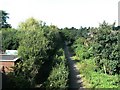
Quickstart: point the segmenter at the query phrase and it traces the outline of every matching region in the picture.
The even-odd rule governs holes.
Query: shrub
[[[93,52],[94,52],[95,57],[97,57],[96,59],[96,63],[99,67],[101,69],[105,72],[109,74],[117,74],[120,72],[118,71],[120,67],[119,66],[120,62],[119,64],[120,55],[119,54],[120,50],[118,46],[118,39],[119,35],[118,37],[119,32],[115,31],[113,31],[110,25],[106,25],[105,23],[103,24],[101,25],[103,26],[100,26],[98,31],[96,35],[95,34],[94,39],[95,45],[93,46],[94,50]]]
[[[62,89],[60,88],[65,89],[67,88],[68,76],[68,68],[66,64],[66,61],[63,50],[61,48],[57,53],[54,60],[54,64],[53,62],[54,65],[49,77],[48,78],[48,79],[45,83],[45,87],[51,89]]]
[[[85,79],[90,85],[89,89],[90,88],[118,88],[119,83],[118,78],[118,76],[116,75],[109,75],[102,73],[98,71],[96,71],[97,67],[95,64],[94,60],[85,60],[81,62],[79,62],[78,67],[79,65],[79,69],[81,73],[85,78]]]

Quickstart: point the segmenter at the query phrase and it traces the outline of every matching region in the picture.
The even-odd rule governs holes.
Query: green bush
[[[116,31],[112,30],[112,29],[111,25],[109,25],[104,22],[104,23],[100,25],[96,34],[94,37],[94,41],[95,45],[93,46],[94,50],[93,48],[94,55],[96,58],[96,63],[101,70],[104,70],[102,71],[108,74],[117,74],[120,72],[118,71],[120,67],[119,66],[120,62],[119,64],[120,56],[119,54],[120,50],[118,44],[119,44],[118,41],[119,36],[118,36],[120,32],[118,31]]]
[[[54,88],[54,90],[57,89],[62,89],[60,88],[65,89],[67,88],[68,76],[68,68],[66,64],[66,61],[63,50],[61,48],[56,54],[54,61],[54,65],[49,77],[48,78],[48,79],[45,83],[45,87],[53,90]]]
[[[109,75],[102,73],[98,71],[95,70],[98,68],[95,64],[94,60],[90,59],[87,60],[82,61],[77,65],[79,65],[79,69],[81,73],[85,78],[86,81],[87,79],[87,81],[91,86],[88,88],[118,88],[119,83],[118,79],[118,75]]]
[[[85,45],[86,39],[82,37],[81,37],[77,39],[73,45],[72,48],[74,48],[74,51],[76,55],[79,59],[80,60],[88,59],[93,56],[92,53],[92,48],[88,46]]]
[[[63,63],[59,63],[61,64],[57,65],[53,68],[51,73],[46,84],[47,84],[46,88],[56,89],[59,88],[64,88],[62,89],[67,88],[68,76],[68,71],[64,64]]]

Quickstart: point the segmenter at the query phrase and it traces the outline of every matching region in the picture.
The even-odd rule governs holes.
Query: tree
[[[13,50],[17,50],[17,49],[19,46],[19,36],[18,38],[19,34],[18,36],[18,31],[14,29],[8,28],[6,29],[2,29],[1,33],[2,31],[2,50],[7,50],[5,49]]]
[[[50,57],[53,56],[56,50],[56,47],[58,47],[58,43],[60,43],[59,38],[59,34],[58,29],[57,27],[53,25],[49,26],[45,25],[42,21],[40,22],[37,20],[33,18],[30,18],[23,22],[19,25],[19,30],[17,31],[21,31],[19,33],[20,45],[18,49],[18,54],[22,59],[22,60],[17,66],[16,64],[15,70],[16,76],[21,76],[21,75],[25,77],[25,81],[26,81],[30,82],[31,86],[34,86],[35,83],[34,83],[36,75],[38,72],[38,71],[45,62],[49,62],[51,60]]]
[[[102,23],[104,24],[100,24],[100,26],[97,32],[97,33],[94,38],[95,42],[94,40],[95,44],[94,49],[94,54],[96,57],[96,63],[99,68],[106,73],[111,74],[119,73],[119,62],[120,58],[119,54],[120,50],[118,46],[118,36],[119,32],[114,32],[116,31],[112,30],[112,25],[109,25],[105,22]]]
[[[35,19],[32,17],[30,19],[29,17],[26,21],[25,19],[25,22],[21,22],[18,26],[18,29],[21,30],[35,30],[41,28],[43,26],[44,26],[45,23],[43,21],[39,21]]]
[[[11,25],[7,23],[7,19],[9,18],[8,15],[8,13],[4,12],[6,11],[0,10],[0,28],[11,28]]]

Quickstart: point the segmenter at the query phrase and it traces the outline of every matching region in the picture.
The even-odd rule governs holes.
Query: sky
[[[81,26],[86,27],[98,27],[99,25],[100,22],[101,24],[104,20],[107,22],[111,24],[115,22],[116,22],[116,25],[118,25],[118,3],[120,0],[0,0],[0,10],[5,10],[8,14],[9,12],[9,17],[10,17],[8,21],[12,26],[13,28],[17,28],[18,24],[23,21],[24,21],[28,18],[33,17],[36,19],[41,20],[45,22],[49,25],[52,24],[57,26],[60,28],[69,27],[73,27],[80,28]]]

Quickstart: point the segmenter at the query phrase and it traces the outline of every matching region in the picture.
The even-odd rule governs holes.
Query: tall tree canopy
[[[44,23],[41,21],[39,21],[35,19],[32,17],[30,19],[29,17],[26,21],[25,19],[25,22],[22,22],[18,25],[18,29],[23,30],[34,30],[38,29],[42,27]]]
[[[0,10],[0,28],[11,28],[11,25],[7,23],[7,19],[9,18],[8,13],[4,12],[6,11]]]

